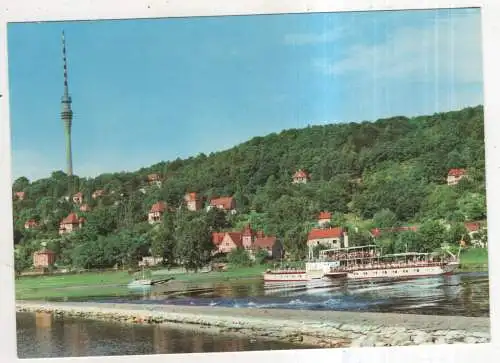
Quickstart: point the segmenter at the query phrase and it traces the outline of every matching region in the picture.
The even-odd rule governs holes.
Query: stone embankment
[[[182,327],[209,330],[213,333],[243,335],[257,339],[267,339],[290,342],[319,347],[360,347],[466,343],[486,343],[490,341],[490,319],[481,317],[460,317],[383,313],[367,313],[324,311],[285,310],[265,309],[180,306],[143,304],[75,303],[17,302],[17,312],[48,312],[58,316],[69,316],[87,319],[94,319],[124,323],[173,325]]]

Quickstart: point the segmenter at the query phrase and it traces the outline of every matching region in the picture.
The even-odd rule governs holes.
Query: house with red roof
[[[202,206],[202,198],[195,192],[188,192],[184,197],[187,209],[191,211],[197,211],[201,210]]]
[[[149,185],[152,186],[156,186],[161,187],[163,179],[158,173],[152,173],[147,176],[147,180]]]
[[[22,192],[15,192],[14,196],[16,199],[21,200],[21,201],[25,199],[25,197],[26,193],[21,191]]]
[[[252,259],[258,250],[265,250],[270,258],[278,258],[282,257],[283,249],[281,243],[277,240],[276,236],[266,236],[263,231],[253,231],[251,227],[248,223],[244,228],[242,240],[243,247],[249,252]]]
[[[211,199],[208,208],[207,206],[207,211],[211,210],[213,208],[217,208],[221,210],[223,210],[232,214],[236,214],[236,202],[233,196],[229,197],[223,197],[215,198]]]
[[[459,181],[463,179],[463,178],[467,178],[468,176],[466,169],[460,168],[455,168],[449,170],[447,178],[447,184],[450,185],[455,185],[459,183]]]
[[[267,252],[269,257],[277,259],[283,257],[283,246],[278,241],[276,236],[267,236],[261,231],[257,232],[256,237],[253,242],[253,251],[254,255],[258,250],[263,250]]]
[[[83,198],[84,200],[83,193],[79,192],[72,196],[73,203],[80,205],[83,203]]]
[[[326,211],[323,211],[319,213],[317,222],[319,227],[322,227],[327,224],[330,223],[332,215],[331,213]]]
[[[292,178],[292,183],[295,184],[304,184],[308,182],[310,178],[309,174],[305,171],[301,169],[300,169],[296,171]]]
[[[242,233],[240,232],[225,232],[220,243],[217,247],[217,252],[219,253],[223,253],[225,254],[230,252],[234,249],[243,247],[242,240]]]
[[[212,240],[216,250],[215,253],[228,253],[237,248],[243,248],[248,252],[251,258],[253,258],[255,254],[259,249],[267,251],[270,258],[278,258],[282,256],[282,247],[280,243],[276,243],[278,239],[274,236],[266,236],[263,231],[253,231],[250,225],[246,225],[242,232],[212,232]]]
[[[25,222],[24,227],[26,229],[31,229],[39,227],[39,223],[35,220],[34,219],[30,219]]]
[[[308,249],[309,253],[309,258],[313,258],[313,252],[315,247],[319,245],[329,248],[348,248],[348,237],[347,232],[344,228],[340,227],[331,227],[329,228],[315,228],[310,231],[308,235],[307,244]]]
[[[164,214],[167,209],[167,205],[164,201],[159,201],[152,206],[148,214],[148,223],[153,224],[161,222]]]
[[[78,217],[77,213],[70,213],[69,215],[60,222],[59,231],[60,235],[73,232],[74,231],[81,228],[85,222],[85,219],[82,217]]]

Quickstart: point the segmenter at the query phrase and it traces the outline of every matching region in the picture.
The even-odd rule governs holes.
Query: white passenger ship
[[[456,256],[449,252],[447,257],[436,257],[431,254],[411,252],[396,254],[381,255],[379,247],[373,245],[332,249],[320,251],[319,261],[305,263],[305,269],[300,270],[284,268],[273,270],[269,270],[264,273],[264,281],[268,283],[278,283],[309,284],[317,282],[326,282],[339,279],[357,280],[372,279],[408,279],[431,276],[452,274],[458,267],[460,250]]]

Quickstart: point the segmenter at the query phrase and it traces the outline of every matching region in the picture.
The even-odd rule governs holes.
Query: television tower
[[[71,107],[72,100],[69,94],[68,81],[66,51],[65,36],[63,30],[62,35],[62,52],[63,58],[64,80],[64,91],[63,95],[61,99],[61,118],[63,122],[64,126],[65,137],[66,143],[66,172],[68,176],[73,176],[72,155],[71,134],[71,130],[73,114]]]

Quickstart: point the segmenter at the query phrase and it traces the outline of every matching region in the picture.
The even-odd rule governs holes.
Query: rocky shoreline
[[[290,342],[317,347],[363,347],[419,345],[425,344],[484,343],[490,342],[490,319],[482,317],[459,317],[381,313],[363,313],[353,312],[288,310],[181,306],[146,304],[81,303],[31,302],[17,301],[16,312],[45,312],[60,316],[68,316],[86,319],[93,319],[133,324],[158,324],[197,329],[209,330],[215,333],[243,335],[257,339],[267,339]]]

